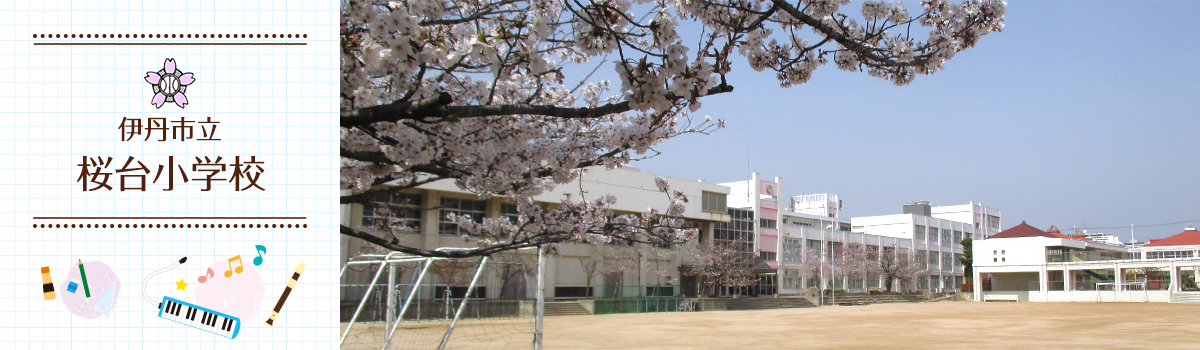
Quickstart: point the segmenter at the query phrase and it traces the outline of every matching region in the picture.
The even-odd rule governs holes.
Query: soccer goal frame
[[[434,257],[423,257],[400,252],[392,252],[385,255],[367,254],[351,257],[340,272],[339,279],[343,277],[352,265],[377,266],[377,270],[339,341],[339,347],[343,345],[373,292],[386,267],[389,275],[388,286],[388,295],[386,303],[385,333],[382,350],[386,350],[390,347],[393,336],[412,302],[417,296],[430,268],[435,261],[448,260],[448,258]],[[537,285],[535,307],[535,328],[532,349],[541,350],[542,332],[542,323],[544,315],[544,280],[546,259],[544,249],[538,248]],[[484,256],[479,260],[467,289],[468,297],[464,297],[458,306],[451,321],[438,346],[438,350],[444,350],[450,339],[458,322],[471,299],[469,295],[471,291],[475,290],[490,260],[490,256]],[[396,265],[403,263],[415,263],[420,265],[420,273],[414,276],[407,295],[397,314],[392,313],[396,308]],[[445,247],[437,250],[462,250],[467,248],[451,248]]]
[[[1139,280],[1141,281],[1119,282],[1096,282],[1097,302],[1104,302],[1103,297],[1105,291],[1100,288],[1106,286],[1111,287],[1113,298],[1113,302],[1120,302],[1120,293],[1128,291],[1137,291],[1139,288],[1143,293],[1143,298],[1142,302],[1149,302],[1147,283],[1147,280]]]

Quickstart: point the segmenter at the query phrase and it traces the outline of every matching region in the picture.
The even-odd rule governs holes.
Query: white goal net
[[[533,347],[535,316],[536,255],[512,253],[464,259],[428,258],[394,252],[386,255],[362,255],[352,258],[342,270],[341,301],[341,349],[529,349]]]

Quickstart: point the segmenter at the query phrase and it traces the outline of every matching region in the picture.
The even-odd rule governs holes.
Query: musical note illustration
[[[262,255],[266,253],[266,249],[265,246],[261,245],[255,245],[255,247],[258,252],[258,257],[254,258],[253,263],[256,266],[260,266],[263,262],[263,257]]]
[[[240,274],[243,270],[243,263],[240,255],[233,257],[228,259],[228,262],[230,270],[226,271],[224,274],[225,277],[231,277],[235,271]],[[239,262],[239,266],[235,268],[231,265],[235,260]]]
[[[199,276],[198,279],[199,283],[204,283],[210,278],[214,276],[215,272],[210,268],[208,268],[207,273],[207,277],[204,275]]]

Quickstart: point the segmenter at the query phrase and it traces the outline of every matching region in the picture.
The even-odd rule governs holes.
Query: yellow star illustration
[[[185,288],[188,284],[189,283],[184,282],[184,279],[182,279],[178,282],[176,282],[177,288],[177,290],[182,290],[186,291]]]

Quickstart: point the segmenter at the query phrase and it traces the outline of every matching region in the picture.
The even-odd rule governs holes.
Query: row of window
[[[923,225],[915,225],[914,230],[914,241],[924,241],[928,238],[929,244],[938,244],[949,247],[955,244],[959,244],[964,238],[964,232],[962,231],[947,229],[940,229],[936,227],[927,227]]]
[[[1191,258],[1195,256],[1195,251],[1189,250],[1184,251],[1146,251],[1146,259],[1178,258]]]
[[[727,208],[727,195],[713,192],[702,191],[702,210],[706,212],[714,212],[719,213],[726,212]]]
[[[381,230],[385,229],[390,224],[392,230],[401,230],[396,233],[415,233],[421,223],[421,210],[422,196],[418,194],[402,193],[394,193],[375,197],[374,205],[366,205],[363,209],[363,226]],[[442,197],[439,202],[438,223],[438,234],[453,235],[459,235],[468,234],[465,230],[461,229],[456,221],[451,221],[446,218],[451,213],[461,217],[469,217],[473,222],[481,223],[486,214],[487,201]],[[518,217],[516,205],[504,203],[500,206],[501,216],[510,220],[515,223]]]
[[[714,241],[722,242],[743,241],[747,243],[754,243],[753,226],[753,211],[745,209],[728,208],[727,211],[731,218],[729,223],[719,222],[714,225]],[[746,244],[752,248],[752,244]]]

